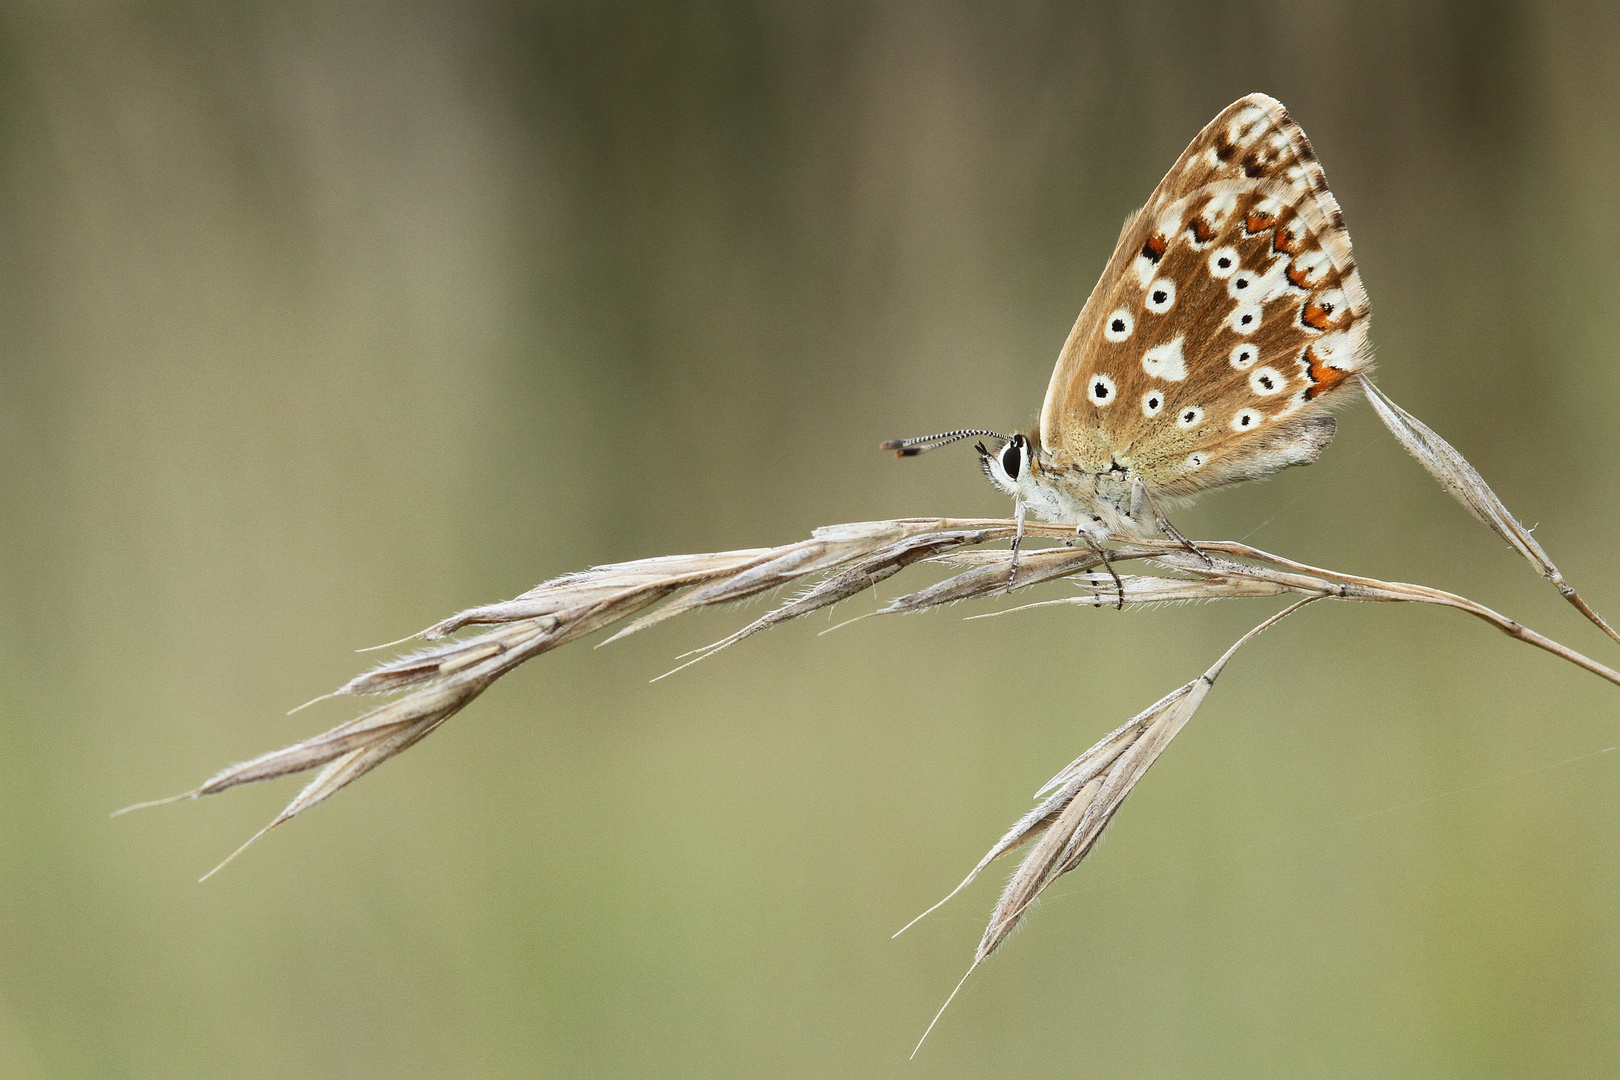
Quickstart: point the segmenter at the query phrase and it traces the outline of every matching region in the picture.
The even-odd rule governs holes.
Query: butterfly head
[[[1120,486],[1089,475],[1073,476],[1060,469],[1053,471],[1056,464],[1044,448],[1037,433],[1021,432],[1005,438],[1001,446],[991,450],[982,442],[977,445],[982,470],[997,489],[1014,499],[1020,516],[1026,509],[1042,520],[1075,524],[1103,521],[1095,507],[1103,489]],[[1106,527],[1098,526],[1106,534]]]
[[[987,448],[983,442],[976,444],[982,468],[992,484],[1005,493],[1015,498],[1021,498],[1020,482],[1028,482],[1037,452],[1037,445],[1031,436],[1021,433],[1016,433],[1004,441],[1003,445],[994,451]]]
[[[974,436],[986,436],[1000,443],[993,451],[982,441],[976,444],[982,468],[994,486],[1021,504],[1031,504],[1039,514],[1050,499],[1040,480],[1044,456],[1037,433],[1016,433],[1010,436],[984,429],[961,429],[932,436],[884,441],[880,448],[894,451],[899,457],[914,456]]]

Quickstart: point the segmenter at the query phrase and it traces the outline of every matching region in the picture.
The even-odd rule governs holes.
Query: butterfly
[[[1114,252],[1062,348],[1045,395],[1037,429],[1006,436],[976,428],[881,444],[907,457],[975,435],[1002,440],[995,452],[978,443],[982,467],[993,484],[1014,498],[1020,533],[1026,510],[1049,522],[1071,524],[1093,545],[1110,537],[1147,537],[1156,529],[1179,539],[1159,504],[1315,461],[1335,433],[1335,419],[1324,410],[1354,393],[1353,374],[1370,368],[1369,301],[1357,272],[1343,215],[1305,134],[1276,99],[1255,93],[1229,105],[1197,135],[1142,208],[1126,220]]]

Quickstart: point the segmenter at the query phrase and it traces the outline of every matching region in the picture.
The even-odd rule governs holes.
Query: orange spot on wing
[[[1251,235],[1260,233],[1275,223],[1276,219],[1274,215],[1252,211],[1246,215],[1245,226],[1246,232]]]
[[[1144,245],[1141,254],[1155,263],[1159,262],[1167,249],[1168,243],[1163,234],[1152,236]]]
[[[1306,377],[1310,384],[1305,391],[1305,400],[1311,400],[1330,389],[1346,377],[1347,373],[1322,363],[1315,355],[1313,347],[1307,347],[1301,358],[1306,367]]]
[[[1191,229],[1196,240],[1200,243],[1206,243],[1214,239],[1216,234],[1214,228],[1201,216],[1193,219],[1191,223]]]
[[[1329,325],[1331,315],[1334,309],[1333,304],[1325,304],[1312,300],[1306,303],[1301,315],[1301,319],[1303,323],[1317,330],[1326,330]]]
[[[1291,255],[1295,254],[1297,250],[1297,240],[1288,228],[1277,228],[1272,246],[1273,251],[1277,253]]]
[[[1309,274],[1309,268],[1296,264],[1292,264],[1289,268],[1286,273],[1288,280],[1297,287],[1305,288],[1305,281]]]

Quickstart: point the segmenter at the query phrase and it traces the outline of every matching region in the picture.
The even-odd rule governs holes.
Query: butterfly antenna
[[[987,436],[1004,441],[1010,441],[1009,437],[992,431],[981,429],[963,429],[925,437],[886,440],[880,444],[880,449],[895,451],[898,457],[914,456],[973,436]]]

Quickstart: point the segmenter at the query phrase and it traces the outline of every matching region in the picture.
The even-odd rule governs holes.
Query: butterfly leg
[[[1116,610],[1122,610],[1125,601],[1123,583],[1109,558],[1108,551],[1089,537],[1085,537],[1087,546],[1097,555],[1113,580],[1117,591],[1117,597]]]
[[[1208,567],[1213,567],[1213,561],[1209,556],[1171,524],[1169,520],[1161,515],[1156,514],[1155,524],[1167,537],[1173,540],[1205,562]]]
[[[1156,528],[1167,537],[1173,540],[1205,562],[1207,566],[1213,567],[1213,560],[1195,544],[1176,529],[1160,509],[1145,486],[1139,482],[1133,490],[1133,508],[1134,510],[1138,493],[1152,511]]]
[[[1006,588],[1009,592],[1014,587],[1019,553],[1024,533],[1026,506],[1021,499],[1016,501],[1015,506],[1016,531],[1011,546],[1011,567]]]

